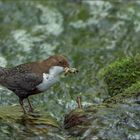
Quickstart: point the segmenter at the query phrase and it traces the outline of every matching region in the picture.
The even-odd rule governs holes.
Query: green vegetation
[[[123,92],[126,89],[130,87],[132,87],[130,86],[140,80],[140,56],[135,56],[137,57],[129,58],[116,61],[118,62],[113,63],[105,70],[104,75],[105,78],[104,79],[108,87],[109,94],[112,96]]]
[[[122,92],[122,93],[116,95],[110,98],[109,98],[103,102],[106,103],[109,105],[115,104],[118,103],[127,103],[125,104],[130,103],[136,100],[137,102],[138,100],[138,98],[140,94],[140,81],[138,82],[137,82],[133,84]]]

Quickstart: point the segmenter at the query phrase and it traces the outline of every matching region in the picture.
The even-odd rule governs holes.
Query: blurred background
[[[140,52],[140,1],[134,1],[118,0],[118,2],[104,0],[35,0],[25,0],[27,1],[19,0],[0,0],[0,66],[7,67],[12,67],[22,63],[45,59],[54,54],[62,54],[68,57],[72,66],[77,68],[80,72],[76,75],[70,75],[66,77],[62,76],[61,82],[57,84],[45,93],[31,97],[34,105],[41,107],[59,120],[62,120],[65,113],[77,106],[75,100],[77,96],[81,96],[83,105],[86,106],[90,104],[99,104],[106,98],[109,96],[105,85],[102,79],[99,75],[101,74],[103,69],[116,60],[126,57],[131,57]],[[19,103],[18,102],[17,98],[13,93],[2,87],[0,87],[0,105],[11,105]]]

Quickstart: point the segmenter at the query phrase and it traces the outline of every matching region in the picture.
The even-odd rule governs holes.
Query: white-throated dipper
[[[69,64],[67,58],[61,55],[53,55],[55,56],[51,56],[47,59],[42,61],[33,62],[19,65],[12,68],[6,68],[0,67],[0,85],[1,85],[7,88],[15,93],[19,98],[19,102],[22,108],[24,113],[26,113],[23,102],[24,99],[27,99],[29,106],[29,111],[33,111],[33,109],[29,100],[28,97],[31,95],[37,94],[45,91],[59,80],[59,75],[63,72],[68,72]],[[74,72],[77,72],[75,68]]]

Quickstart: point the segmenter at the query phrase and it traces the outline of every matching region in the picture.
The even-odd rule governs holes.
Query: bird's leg
[[[29,106],[29,112],[33,112],[33,108],[31,104],[29,99],[27,97],[27,99]]]
[[[78,106],[78,108],[82,109],[81,98],[82,97],[78,96],[76,101]]]
[[[19,102],[24,113],[25,115],[26,113],[26,112],[24,108],[23,99],[19,99]]]

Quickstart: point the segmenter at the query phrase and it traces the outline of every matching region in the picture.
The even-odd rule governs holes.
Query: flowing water
[[[82,103],[85,107],[92,104],[100,104],[105,99],[109,97],[105,83],[100,76],[99,76],[103,69],[116,60],[126,57],[131,57],[140,53],[140,1],[126,1],[120,0],[119,2],[107,1],[77,0],[27,0],[25,1],[21,0],[17,1],[7,0],[0,0],[0,66],[7,67],[11,67],[23,63],[45,59],[51,55],[56,54],[62,54],[67,56],[72,66],[77,68],[80,72],[76,75],[69,75],[66,77],[62,76],[61,82],[57,84],[46,92],[42,94],[31,97],[34,107],[41,108],[42,112],[46,112],[58,121],[62,127],[65,114],[76,107],[78,106],[75,101],[77,96],[82,96]],[[13,122],[12,126],[9,124],[12,122],[4,123],[2,120],[0,130],[1,139],[52,139],[56,140],[67,139],[66,133],[62,128],[48,133],[40,130],[39,128],[43,128],[46,126],[42,122],[36,126],[29,122],[29,118],[24,117],[21,122]],[[16,106],[18,103],[17,97],[13,93],[2,87],[0,87],[0,106]],[[137,133],[140,129],[140,125],[132,125],[135,123],[140,124],[140,120],[134,114],[134,119],[127,122],[132,126],[131,134],[126,128],[125,135],[130,135],[125,139],[140,139],[140,134]],[[89,139],[111,139],[116,130],[114,129],[107,134],[103,133],[98,137],[93,137],[90,135]],[[115,111],[109,111],[109,116],[106,114],[106,123],[109,123],[114,120],[118,120],[117,116],[113,116]],[[124,138],[120,133],[116,133],[114,139],[118,140],[119,139]],[[131,106],[126,109],[131,110]],[[138,106],[136,106],[135,111],[136,111]],[[93,126],[98,124],[93,123]],[[87,135],[85,139],[88,139]]]

